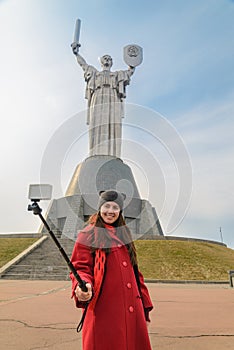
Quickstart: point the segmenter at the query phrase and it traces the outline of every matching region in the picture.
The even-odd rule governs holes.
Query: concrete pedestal
[[[89,216],[96,212],[99,197],[98,194],[101,190],[115,189],[126,194],[125,206],[123,211],[125,219],[133,235],[136,239],[145,234],[158,235],[163,235],[162,229],[154,207],[146,200],[141,200],[135,180],[130,167],[119,158],[103,155],[89,157],[78,165],[71,180],[64,197],[53,201],[47,215],[47,219],[52,228],[57,234],[61,234],[74,239],[78,230],[82,229]]]

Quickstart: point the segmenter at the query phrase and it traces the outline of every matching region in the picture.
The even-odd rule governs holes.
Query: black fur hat
[[[124,202],[126,195],[123,193],[118,192],[114,190],[109,190],[105,191],[100,191],[99,194],[100,198],[99,199],[98,206],[98,210],[100,210],[101,206],[106,202],[114,202],[118,204],[120,208],[121,212],[123,210]]]

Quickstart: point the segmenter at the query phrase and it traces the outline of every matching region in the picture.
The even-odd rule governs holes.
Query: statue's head
[[[103,68],[111,68],[113,64],[113,61],[111,56],[109,55],[103,55],[100,59],[101,64]]]

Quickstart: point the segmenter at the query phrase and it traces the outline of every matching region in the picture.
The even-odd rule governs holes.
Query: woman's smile
[[[103,204],[100,209],[100,214],[104,222],[105,222],[108,224],[112,224],[118,219],[120,212],[120,208],[118,204],[114,202],[107,202]]]

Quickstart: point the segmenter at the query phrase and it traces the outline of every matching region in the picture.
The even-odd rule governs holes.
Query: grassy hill
[[[24,250],[34,243],[37,239],[38,238],[0,238],[0,268],[4,265],[19,254]]]
[[[162,240],[139,240],[135,242],[137,248],[139,267],[146,279],[173,280],[192,280],[215,281],[228,281],[228,270],[234,269],[234,250],[220,245],[210,243],[190,241]],[[37,240],[34,238],[0,238],[0,267],[5,264]]]
[[[216,244],[201,242],[165,240],[150,240],[140,241],[141,240],[135,242],[138,254],[139,266],[140,269],[146,278],[151,279],[176,280],[188,280],[221,281],[228,281],[228,270],[234,269],[234,250]]]

